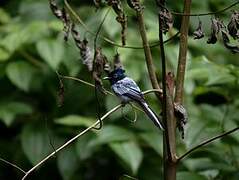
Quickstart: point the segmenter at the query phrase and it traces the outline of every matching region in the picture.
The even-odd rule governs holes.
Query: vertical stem
[[[174,115],[173,96],[173,92],[170,92],[168,86],[167,82],[166,61],[164,48],[163,39],[163,33],[161,28],[162,24],[162,19],[161,21],[160,15],[158,15],[159,25],[159,32],[160,50],[162,69],[162,74],[163,94],[163,120],[166,127],[165,133],[164,136],[164,179],[167,180],[176,180],[176,169],[177,165],[176,146],[176,134],[175,136],[176,130],[176,123]],[[159,4],[164,5],[164,0],[160,0]]]
[[[143,15],[142,10],[138,11],[136,11],[137,15],[138,22],[140,34],[141,36],[144,49],[145,57],[148,71],[151,82],[152,85],[154,89],[160,89],[156,76],[155,72],[155,68],[153,63],[152,56],[150,48],[147,37],[145,27]],[[158,100],[161,100],[161,97],[159,93],[156,93]]]
[[[182,19],[181,27],[180,32],[180,43],[179,54],[178,63],[177,74],[176,87],[175,98],[175,102],[180,103],[184,102],[183,101],[183,96],[184,80],[186,64],[187,53],[188,41],[188,33],[190,16],[183,16]],[[190,14],[191,4],[191,0],[184,0],[184,9],[183,13],[186,14]]]

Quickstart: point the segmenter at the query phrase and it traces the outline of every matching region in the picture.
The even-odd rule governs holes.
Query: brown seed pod
[[[178,103],[174,103],[174,110],[177,121],[177,127],[178,129],[181,133],[182,139],[184,139],[184,128],[188,120],[188,115],[186,110],[183,105]]]
[[[223,42],[225,47],[231,51],[233,53],[239,53],[239,46],[238,45],[234,45],[230,44],[229,36],[227,32],[224,30],[221,31],[222,35]]]
[[[93,54],[89,46],[88,45],[88,41],[85,39],[84,39],[81,44],[80,55],[81,53],[82,63],[86,65],[89,71],[91,72],[93,68]]]
[[[51,8],[52,12],[57,18],[61,20],[63,24],[64,40],[67,41],[68,41],[68,38],[71,26],[71,23],[69,15],[63,7],[62,10],[58,7],[55,1],[56,0],[51,0],[49,1],[50,5],[50,10]]]
[[[124,46],[126,43],[126,38],[127,22],[127,17],[124,12],[122,7],[121,2],[120,0],[108,0],[108,5],[112,6],[113,9],[116,14],[117,14],[116,21],[120,23],[121,27],[121,35],[122,45]]]
[[[68,39],[71,27],[72,24],[71,23],[69,15],[66,11],[64,7],[62,10],[62,20],[63,24],[64,28],[63,26],[64,40],[67,41],[68,41]]]
[[[136,11],[140,12],[141,10],[142,12],[143,7],[141,5],[139,0],[127,0],[127,2],[128,6],[135,10]]]
[[[159,13],[159,17],[161,22],[161,29],[164,34],[166,34],[169,30],[169,29],[173,27],[173,17],[170,11],[165,8],[161,9]]]
[[[101,77],[104,71],[105,65],[107,62],[107,58],[102,53],[101,48],[97,48],[95,52],[95,59],[93,67],[93,79],[95,80],[96,84],[100,86],[101,88],[103,84],[101,80]]]
[[[204,33],[202,27],[202,23],[200,19],[199,22],[197,29],[193,32],[194,38],[195,39],[200,39],[204,37]]]
[[[217,42],[217,38],[218,34],[223,26],[223,24],[220,20],[216,18],[212,18],[211,21],[211,33],[209,38],[207,42],[209,44],[215,44]]]
[[[62,10],[59,9],[55,1],[56,0],[51,0],[49,1],[50,5],[50,9],[51,9],[53,14],[59,19],[61,20],[62,16]]]
[[[238,39],[239,37],[239,13],[238,11],[234,11],[232,15],[231,16],[230,22],[228,23],[227,28],[229,32],[229,33],[234,39]]]
[[[89,48],[87,39],[85,39],[82,41],[81,41],[79,32],[76,30],[75,25],[76,24],[72,24],[71,31],[71,33],[76,45],[80,51],[81,59],[82,59],[82,63],[87,66],[88,70],[91,72],[93,69],[93,54],[90,47]]]

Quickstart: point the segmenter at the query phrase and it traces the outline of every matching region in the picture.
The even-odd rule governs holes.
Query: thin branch
[[[180,40],[179,55],[178,59],[177,76],[176,85],[175,98],[175,102],[181,104],[183,100],[184,81],[186,65],[187,52],[188,42],[188,37],[189,21],[190,17],[188,16],[183,16],[181,25],[180,34]],[[191,7],[191,0],[184,0],[184,13],[190,13]]]
[[[72,8],[67,1],[68,0],[64,0],[64,4],[65,4],[67,8],[70,12],[83,27],[86,31],[87,32],[94,36],[95,36],[97,35],[88,28],[88,27],[83,21],[80,17]],[[145,47],[139,46],[124,46],[120,44],[118,44],[112,40],[108,38],[103,36],[99,36],[99,38],[103,39],[106,42],[114,46],[116,46],[120,48],[138,49],[142,49]],[[173,36],[168,39],[164,41],[164,43],[168,43],[169,42],[175,38],[179,35],[179,32],[177,32],[177,33],[173,35]],[[154,42],[156,43],[149,44],[150,48],[153,48],[159,46],[159,42]]]
[[[161,42],[160,45],[161,67],[162,65],[162,88],[163,96],[162,103],[162,107],[163,121],[166,128],[165,129],[165,147],[166,153],[167,155],[163,158],[168,159],[165,157],[168,157],[170,161],[172,160],[174,155],[173,154],[171,150],[172,150],[171,142],[172,144],[174,140],[170,140],[169,136],[170,132],[168,130],[168,120],[167,111],[169,111],[169,109],[167,107],[167,101],[168,101],[167,97],[166,76],[166,60],[165,56],[164,45],[162,42],[163,38],[163,34],[161,26],[162,25],[162,21],[160,17],[160,15],[158,12],[159,34],[159,41]],[[164,3],[162,0],[161,3]],[[156,2],[157,4],[157,1]]]
[[[89,86],[95,88],[95,85],[91,83],[85,81],[81,79],[75,77],[67,76],[59,74],[60,77],[64,79],[68,79],[80,82]],[[114,94],[107,90],[105,92],[108,94],[113,95],[114,95]]]
[[[187,13],[182,13],[171,11],[170,11],[173,15],[184,16],[206,16],[210,15],[219,14],[224,12],[230,9],[238,4],[239,4],[239,1],[238,1],[234,3],[233,3],[230,5],[220,10],[214,12],[202,13],[197,13],[193,14]]]
[[[179,156],[178,161],[182,160],[184,158],[191,153],[201,147],[211,143],[215,141],[216,140],[228,135],[233,133],[239,130],[239,127],[237,127],[233,129],[221,134],[211,138],[205,141],[194,147],[188,151],[180,157]]]
[[[61,146],[57,149],[42,160],[38,163],[35,166],[25,173],[25,176],[21,179],[24,180],[30,175],[28,174],[30,174],[37,168],[45,162],[52,157],[57,153],[69,145],[77,139],[88,132],[88,131],[92,129],[101,122],[98,120],[90,126],[74,137]],[[101,120],[103,120],[111,114],[113,113],[122,107],[122,104],[119,104],[104,115],[101,118]]]
[[[7,161],[7,160],[2,159],[4,158],[0,158],[0,162],[1,161],[19,170],[23,173],[26,174],[26,173],[23,169],[16,165],[12,163]]]
[[[141,37],[144,49],[145,57],[146,62],[149,76],[151,83],[154,89],[161,89],[158,83],[155,71],[155,68],[153,62],[151,51],[148,41],[145,26],[144,21],[143,14],[142,10],[136,10],[137,20]],[[160,100],[161,100],[160,94],[159,93],[155,93],[156,97]]]
[[[163,41],[162,20],[160,16],[160,13],[158,13],[159,29],[159,33],[160,49],[161,62],[162,70],[162,78],[163,94],[163,98],[162,102],[163,106],[162,105],[163,119],[166,128],[165,135],[165,146],[167,155],[168,156],[164,158],[171,163],[176,163],[177,159],[176,154],[176,134],[175,136],[176,128],[176,124],[174,114],[173,96],[173,92],[170,92],[169,88],[167,84],[167,80],[166,75],[167,77],[167,71],[165,53]],[[164,4],[165,2],[166,1],[162,0],[158,3],[160,4]],[[157,0],[155,4],[158,4]]]
[[[103,18],[98,28],[96,34],[95,32],[94,45],[94,52],[96,52],[97,40],[103,25],[110,11],[110,9],[109,7]]]
[[[163,93],[162,89],[149,89],[151,90],[147,90],[141,93],[145,94],[144,95],[148,94],[152,92],[157,92],[161,94]]]
[[[57,72],[58,74],[61,78],[73,80],[87,85],[91,87],[95,87],[95,85],[91,83],[85,81],[81,79],[69,76],[62,75]],[[141,93],[146,94],[148,94],[152,92],[157,92],[162,93],[162,90],[160,89],[149,89],[151,90],[147,90]],[[137,105],[131,104],[133,107],[139,111],[140,111],[144,113],[145,113],[145,112],[136,106]],[[109,94],[113,96],[115,96],[114,94],[107,90],[105,91],[108,95]]]

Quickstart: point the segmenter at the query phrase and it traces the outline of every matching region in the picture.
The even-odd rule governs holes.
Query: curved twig
[[[73,80],[84,84],[94,88],[95,86],[94,84],[90,83],[78,78],[69,76],[62,75],[58,73],[61,78]],[[157,92],[162,93],[162,90],[160,89],[152,89],[148,90],[141,92],[145,95],[146,95],[153,92]],[[133,104],[131,104],[133,107],[139,111],[143,112],[144,114],[145,112],[135,105]],[[106,93],[110,95],[115,96],[115,95],[108,90],[105,90]]]
[[[226,11],[230,9],[238,4],[239,4],[239,1],[238,1],[234,3],[233,3],[230,5],[220,10],[214,12],[202,13],[197,13],[193,14],[187,13],[182,13],[178,12],[170,11],[173,15],[184,16],[204,16],[218,14]]]
[[[221,134],[216,136],[204,141],[198,145],[194,147],[188,151],[178,158],[178,161],[182,160],[184,158],[191,153],[199,148],[208,144],[216,140],[228,135],[233,133],[239,130],[239,127],[237,127],[233,129]]]
[[[151,90],[147,90],[141,93],[145,94],[144,95],[148,94],[152,92],[157,92],[161,94],[163,93],[162,89],[149,89]]]
[[[86,81],[83,80],[75,77],[67,76],[59,74],[59,71],[58,73],[61,78],[68,79],[80,82],[81,83],[85,84],[91,87],[95,87],[95,85]],[[148,89],[150,90],[143,91],[142,94],[146,95],[153,92],[157,92],[161,94],[162,93],[162,89]],[[108,90],[106,90],[106,93],[111,95],[114,96],[115,96],[113,93]]]
[[[12,163],[7,161],[8,160],[2,159],[4,158],[0,158],[0,162],[1,161],[17,169],[23,173],[26,174],[26,173],[23,169]]]
[[[58,73],[61,78],[73,80],[78,82],[82,83],[91,87],[95,87],[95,85],[91,83],[85,81],[81,79],[74,77],[62,75]],[[148,90],[143,92],[142,93],[146,95],[152,92],[157,92],[161,93],[163,91],[160,89],[150,89],[152,90]],[[133,107],[139,111],[143,112],[144,114],[145,112],[135,105],[133,104],[131,104]],[[108,90],[105,90],[106,93],[110,95],[115,96],[115,95]]]
[[[90,30],[80,17],[71,7],[67,1],[68,0],[64,0],[64,3],[66,7],[70,12],[83,27],[87,32],[94,36],[96,36],[96,34]],[[106,42],[114,46],[116,46],[120,48],[138,49],[142,49],[145,47],[141,46],[124,46],[120,44],[118,44],[112,40],[104,36],[99,36],[99,38],[100,38]],[[163,42],[166,43],[167,43],[176,37],[181,33],[179,32],[177,32],[177,33],[173,35],[173,36],[168,39]],[[160,43],[158,42],[156,42],[151,44],[150,43],[149,47],[152,48],[159,46]]]
[[[94,128],[100,121],[98,120],[90,126],[74,137],[72,138],[64,144],[57,149],[42,160],[38,163],[35,166],[25,173],[25,176],[21,179],[24,180],[28,177],[29,173],[30,174],[37,168],[53,156],[60,151],[69,145],[77,139],[86,133],[90,130]],[[123,106],[121,105],[123,104],[120,104],[118,105],[112,109],[103,116],[102,115],[101,120],[103,120],[111,114],[116,111]]]

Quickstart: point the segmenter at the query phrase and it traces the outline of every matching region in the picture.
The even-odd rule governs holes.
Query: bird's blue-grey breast
[[[125,76],[124,72],[126,72],[123,69],[119,68],[120,69],[116,69],[109,74],[109,81],[110,79],[112,89],[116,95],[120,98],[123,103],[127,103],[130,101],[136,102],[137,103],[141,106],[144,111],[148,116],[154,123],[156,126],[163,130],[164,129],[162,124],[157,116],[149,106],[146,102],[142,93],[140,89],[133,79],[130,78]]]

